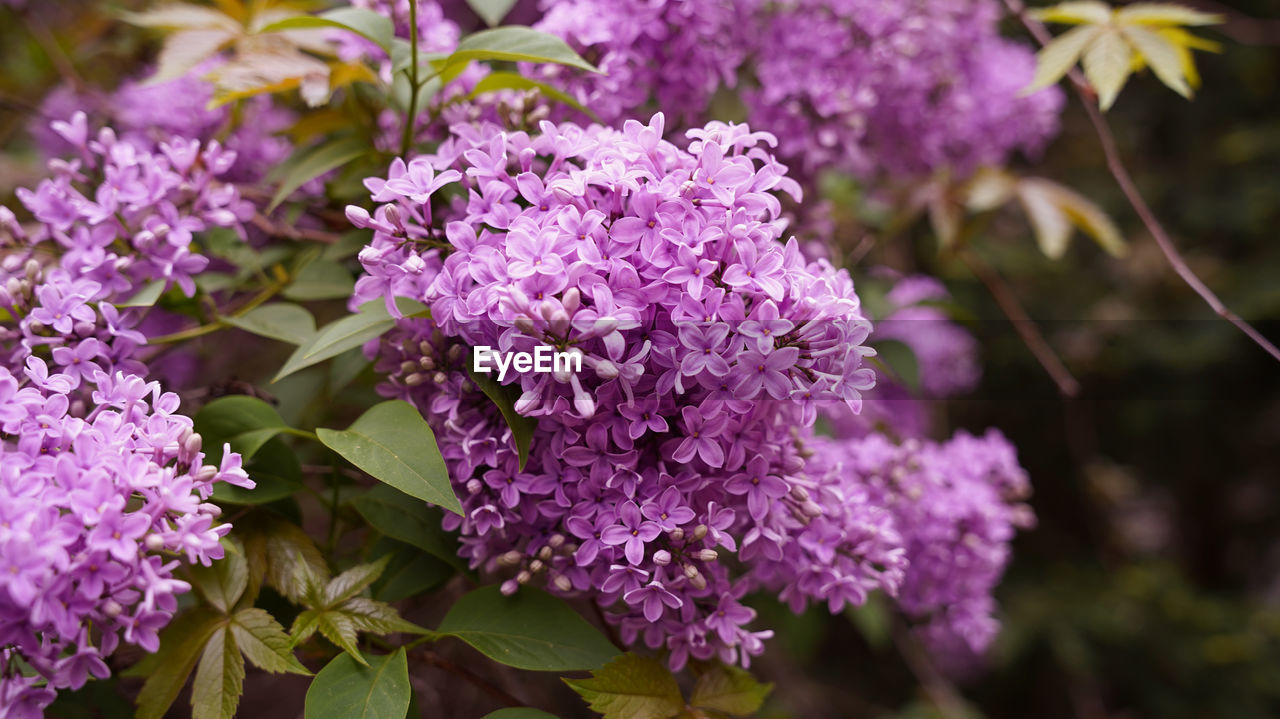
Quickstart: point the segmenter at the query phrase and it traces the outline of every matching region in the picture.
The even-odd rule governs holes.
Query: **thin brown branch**
[[[306,228],[297,228],[281,222],[276,222],[262,214],[256,212],[251,221],[254,226],[272,235],[294,240],[311,241],[326,244],[333,244],[342,239],[340,235],[322,230]]]
[[[893,638],[900,654],[919,683],[925,695],[938,711],[946,719],[964,719],[969,716],[967,704],[958,690],[934,665],[927,653],[901,620],[895,620],[892,632]]]
[[[496,700],[510,707],[523,707],[527,704],[491,682],[463,667],[441,656],[430,649],[422,649],[415,654],[429,665],[434,666],[469,682]]]
[[[976,254],[962,249],[956,255],[986,287],[1026,345],[1057,386],[1061,395],[1068,398],[1075,398],[1081,392],[1079,383],[1062,362],[1017,299],[1012,290],[998,273]]]
[[[1108,169],[1147,230],[1176,273],[1205,301],[1214,312],[1235,326],[1274,358],[1280,361],[1280,350],[1247,322],[1230,310],[1187,264],[1168,234],[1142,196],[1124,164],[1110,128],[1094,100],[1095,94],[1080,73],[1074,70],[1069,75],[1073,87],[1084,107],[1100,141]],[[1043,23],[1028,15],[1022,0],[1004,0],[1006,6],[1021,22],[1042,46],[1049,43],[1052,38]]]

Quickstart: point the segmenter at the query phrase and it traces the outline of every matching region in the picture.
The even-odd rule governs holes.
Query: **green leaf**
[[[321,428],[315,431],[322,442],[363,471],[411,496],[438,505],[461,516],[462,507],[453,491],[446,466],[437,446],[432,431],[417,409],[403,400],[390,400],[371,407],[344,432]]]
[[[350,503],[369,524],[383,535],[418,548],[444,561],[459,571],[466,572],[466,565],[458,556],[458,545],[455,537],[441,529],[441,511],[409,496],[389,485],[380,484],[367,493],[352,499]]]
[[[869,594],[865,603],[860,606],[850,605],[845,613],[871,647],[878,650],[887,647],[891,637],[891,628],[892,618],[889,610],[880,594]]]
[[[306,694],[304,719],[405,719],[412,695],[408,674],[405,649],[401,648],[391,655],[367,657],[367,666],[362,666],[347,654],[340,654],[319,672]]]
[[[455,570],[443,561],[414,547],[383,536],[374,546],[374,553],[386,552],[380,556],[389,557],[389,562],[383,575],[371,586],[372,596],[381,601],[392,602],[421,594],[442,584],[455,574]]]
[[[363,229],[355,229],[342,234],[338,241],[325,247],[320,254],[321,259],[336,261],[345,259],[354,256],[371,241],[371,231]]]
[[[555,100],[586,114],[592,114],[590,110],[582,105],[573,97],[561,90],[545,83],[533,80],[517,73],[499,71],[488,74],[478,82],[469,94],[469,98],[473,99],[487,93],[503,90],[537,90],[549,99]]]
[[[204,648],[193,684],[191,699],[193,719],[233,719],[240,699],[245,672],[244,659],[238,649],[233,635],[225,624],[216,629]]]
[[[358,630],[352,618],[341,613],[324,610],[311,610],[316,612],[314,619],[316,627],[325,638],[362,663],[365,661],[359,651],[358,646]],[[294,632],[296,642],[298,632]]]
[[[516,0],[467,0],[467,3],[476,14],[490,27],[498,26],[516,3]]]
[[[567,684],[587,701],[591,709],[603,715],[604,719],[668,719],[683,711],[685,703],[675,678],[661,660],[628,653],[616,658],[598,671],[594,671],[589,679],[563,679]]]
[[[222,320],[230,325],[257,335],[297,345],[301,345],[314,337],[316,331],[314,318],[309,311],[302,307],[291,303],[280,302],[260,306],[239,317],[226,317]]]
[[[277,436],[263,444],[245,464],[244,469],[256,484],[251,490],[220,482],[214,489],[213,498],[219,502],[241,505],[262,505],[290,497],[303,489],[300,461],[294,451]]]
[[[294,280],[283,292],[285,297],[299,301],[307,301],[346,298],[350,297],[355,284],[354,279],[349,271],[336,261],[318,260],[306,265],[300,270]]]
[[[354,597],[345,601],[334,610],[350,620],[357,631],[368,632],[383,635],[397,633],[427,634],[431,632],[402,618],[396,610],[386,603],[362,597]]]
[[[690,703],[696,707],[720,711],[736,716],[745,716],[753,714],[759,710],[764,700],[772,688],[772,684],[761,684],[748,672],[736,666],[717,664],[699,676],[694,688]]]
[[[537,420],[518,413],[515,408],[514,386],[505,386],[500,384],[490,375],[472,371],[473,363],[468,359],[467,370],[470,380],[490,399],[500,412],[512,434],[519,458],[519,468],[523,470],[528,458],[533,434],[537,427]]]
[[[371,10],[349,7],[343,7],[317,15],[302,15],[289,18],[272,23],[263,27],[259,32],[266,33],[293,30],[331,28],[345,29],[359,34],[377,45],[389,54],[394,36],[394,26],[390,17]]]
[[[1107,28],[1084,50],[1082,64],[1086,77],[1098,92],[1100,108],[1105,111],[1111,107],[1132,71],[1133,66],[1132,51],[1129,45],[1117,30]]]
[[[501,709],[486,715],[481,719],[557,719],[555,716],[540,710],[524,707],[517,708],[507,708]]]
[[[167,280],[154,280],[144,285],[127,300],[115,304],[118,308],[141,307],[150,307],[154,305],[164,293],[167,285]]]
[[[361,346],[366,342],[378,337],[395,326],[395,321],[387,311],[381,299],[370,301],[362,305],[357,313],[342,318],[320,329],[310,341],[298,347],[272,381],[276,382],[297,371],[331,358],[348,350]],[[425,305],[405,298],[397,298],[396,304],[401,313],[408,317],[422,316],[427,311]]]
[[[300,148],[280,166],[279,177],[271,177],[279,180],[281,184],[267,208],[268,213],[273,211],[301,186],[327,172],[343,165],[362,156],[370,151],[368,144],[360,138],[352,137],[343,137],[314,147]]]
[[[324,592],[325,606],[332,606],[356,596],[380,577],[386,568],[390,558],[384,557],[374,562],[355,566],[332,579],[326,586]]]
[[[232,609],[244,594],[248,584],[248,565],[242,548],[236,540],[229,537],[222,539],[225,554],[224,558],[213,562],[210,567],[198,566],[192,567],[191,574],[194,586],[209,604],[225,614],[230,614]]]
[[[586,670],[599,667],[619,652],[604,636],[564,602],[545,593],[526,586],[510,597],[502,595],[498,586],[487,586],[464,595],[451,607],[438,629],[439,633],[456,637],[498,662],[518,668],[542,671]]]
[[[297,525],[269,513],[254,512],[236,522],[236,532],[244,544],[246,556],[255,576],[264,576],[266,583],[292,602],[300,603],[306,590],[300,583],[298,573],[293,570],[300,564],[305,565],[311,575],[327,576],[327,568],[323,557],[309,536]]]
[[[880,340],[873,343],[881,362],[889,368],[895,379],[901,383],[913,393],[918,393],[920,389],[919,361],[911,347],[899,340]]]
[[[292,652],[289,637],[282,626],[265,610],[257,608],[247,608],[238,612],[232,617],[231,630],[238,646],[248,660],[261,669],[274,673],[284,672],[309,675],[311,674],[297,659]]]
[[[129,676],[147,675],[147,679],[137,698],[138,708],[137,719],[162,719],[178,696],[195,666],[203,648],[215,630],[226,618],[207,608],[198,608],[181,614],[160,634],[160,650],[124,673]]]
[[[442,70],[458,63],[476,60],[494,60],[516,62],[552,63],[574,67],[591,72],[599,72],[596,68],[585,60],[559,37],[527,27],[510,26],[481,31],[462,38],[454,52],[444,59],[434,62]]]
[[[239,452],[244,459],[252,458],[269,440],[288,427],[275,409],[260,399],[243,394],[215,399],[200,409],[194,417],[194,429],[201,434],[207,462],[215,464],[221,461],[224,443],[230,443],[233,451]]]

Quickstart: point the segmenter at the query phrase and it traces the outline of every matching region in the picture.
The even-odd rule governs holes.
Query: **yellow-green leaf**
[[[218,29],[234,33],[242,30],[242,25],[230,16],[211,8],[181,3],[173,3],[142,12],[121,12],[120,16],[128,23],[142,27],[166,29]]]
[[[1108,4],[1099,0],[1074,0],[1032,11],[1032,15],[1045,22],[1071,24],[1086,24],[1099,25],[1108,23],[1112,14],[1112,9]]]
[[[218,628],[210,638],[203,651],[193,685],[191,699],[193,719],[233,719],[240,699],[245,671],[244,660],[228,627],[224,625]]]
[[[1133,26],[1129,26],[1121,29],[1125,36],[1156,75],[1164,84],[1185,97],[1190,97],[1191,89],[1184,76],[1183,63],[1175,46],[1165,37],[1149,29]]]
[[[157,59],[156,72],[146,80],[147,84],[159,84],[182,77],[206,60],[212,57],[233,41],[236,37],[235,33],[220,29],[194,29],[175,32],[167,37]]]
[[[1023,181],[1020,185],[1018,193],[1020,200],[1028,215],[1038,243],[1043,253],[1051,259],[1058,259],[1065,253],[1071,234],[1071,224],[1065,213],[1060,210],[1048,188],[1039,182]]]
[[[628,653],[615,659],[600,669],[593,672],[590,679],[563,679],[567,684],[587,701],[591,709],[603,715],[603,719],[668,719],[680,713],[685,705],[680,689],[674,677],[661,660]]]
[[[1085,50],[1082,63],[1086,77],[1098,92],[1100,107],[1105,111],[1111,107],[1132,71],[1132,49],[1117,30],[1106,28],[1094,39]]]
[[[159,651],[145,658],[136,666],[125,672],[127,676],[147,675],[147,679],[138,696],[137,719],[160,719],[166,714],[185,684],[210,636],[226,619],[211,609],[201,607],[181,614],[162,632]]]
[[[1223,16],[1198,11],[1183,5],[1168,3],[1135,3],[1116,10],[1116,18],[1121,24],[1130,25],[1135,24],[1159,26],[1202,26],[1223,23]]]
[[[1066,75],[1077,62],[1085,48],[1102,32],[1101,27],[1086,25],[1071,30],[1056,38],[1049,43],[1038,53],[1036,73],[1033,81],[1022,93],[1027,94],[1053,85]]]
[[[701,674],[697,679],[690,702],[694,706],[723,712],[736,716],[746,716],[757,712],[772,688],[772,684],[761,684],[748,672],[738,667],[718,664]]]
[[[248,608],[238,612],[232,617],[231,630],[238,646],[246,658],[259,668],[272,673],[284,672],[307,675],[311,674],[294,656],[289,638],[282,626],[265,610],[257,608]]]

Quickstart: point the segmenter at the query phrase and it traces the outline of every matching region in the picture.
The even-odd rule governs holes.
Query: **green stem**
[[[212,322],[185,330],[165,335],[161,335],[148,340],[148,345],[170,344],[188,340],[211,334],[228,326],[222,318],[216,318]],[[283,289],[285,283],[274,283],[255,296],[228,316],[233,317],[240,317],[267,301]]]
[[[404,124],[401,149],[401,156],[407,158],[412,143],[416,120],[417,108],[421,86],[419,80],[419,47],[417,11],[417,5],[416,0],[409,0],[411,56],[410,79],[411,88],[409,105]]]
[[[296,428],[287,427],[280,430],[281,433],[299,437],[320,443],[320,441],[317,435],[312,432]]]

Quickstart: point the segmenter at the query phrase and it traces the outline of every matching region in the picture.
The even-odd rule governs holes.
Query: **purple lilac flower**
[[[763,150],[774,138],[720,122],[689,133],[688,151],[662,140],[662,116],[645,125],[631,121],[620,130],[545,123],[537,136],[485,124],[458,126],[435,154],[392,164],[390,178],[455,176],[425,199],[420,188],[373,177],[366,182],[379,205],[373,212],[351,207],[347,217],[373,231],[373,241],[359,254],[367,274],[359,280],[352,305],[389,296],[413,298],[430,306],[433,319],[407,319],[371,349],[388,378],[381,391],[416,404],[432,422],[465,513],[446,522],[461,532],[462,552],[477,569],[508,575],[505,592],[534,581],[558,593],[587,593],[608,610],[627,641],[669,648],[673,665],[715,657],[747,663],[770,633],[746,629],[755,614],[735,603],[751,588],[774,587],[777,563],[793,559],[814,574],[792,591],[835,607],[863,600],[875,587],[893,592],[904,576],[904,551],[887,509],[857,502],[863,494],[843,490],[850,501],[819,505],[808,496],[841,478],[823,468],[814,476],[806,448],[815,414],[790,396],[801,389],[826,401],[856,405],[874,375],[862,362],[869,328],[847,273],[802,257],[794,241],[783,242],[778,193],[800,192]],[[526,351],[542,344],[582,354],[584,371],[510,377],[521,393],[516,410],[539,421],[528,462],[523,470],[502,417],[463,372],[473,345]],[[820,518],[830,527],[832,551],[809,552],[800,544],[810,524]],[[717,552],[737,550],[745,569],[733,575]],[[725,282],[732,267],[741,282]]]

